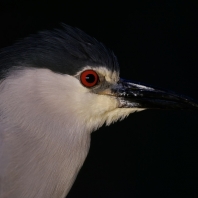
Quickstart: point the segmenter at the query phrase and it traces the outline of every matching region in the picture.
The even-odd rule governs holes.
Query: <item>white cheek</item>
[[[95,94],[85,87],[80,84],[78,79],[72,76],[57,74],[45,69],[22,70],[20,75],[14,75],[14,77],[7,78],[0,88],[2,89],[0,97],[3,111],[11,118],[17,122],[22,122],[29,126],[34,119],[34,126],[44,125],[47,119],[49,123],[60,124],[60,128],[62,123],[68,125],[73,125],[80,130],[84,132],[90,132],[100,127],[105,123],[108,125],[127,116],[131,113],[139,110],[140,109],[119,108],[119,101],[114,97],[106,95]],[[7,87],[3,90],[3,84]]]

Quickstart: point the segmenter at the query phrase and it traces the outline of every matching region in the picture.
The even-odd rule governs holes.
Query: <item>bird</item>
[[[120,69],[117,58],[113,52],[102,43],[78,28],[63,24],[60,29],[41,31],[18,41],[13,45],[1,49],[0,56],[0,198],[63,198],[68,194],[85,160],[89,150],[91,133],[99,128],[104,124],[109,125],[126,117],[131,113],[149,109],[177,109],[198,110],[198,103],[192,99],[177,93],[130,80],[126,80],[120,77]]]

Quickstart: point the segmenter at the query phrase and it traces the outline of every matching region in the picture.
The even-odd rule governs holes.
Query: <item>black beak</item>
[[[164,90],[145,85],[122,79],[121,79],[116,87],[112,89],[113,94],[117,96],[119,98],[120,102],[120,108],[131,108],[152,109],[181,109],[198,110],[198,103],[191,99],[182,95],[174,93],[174,92]]]

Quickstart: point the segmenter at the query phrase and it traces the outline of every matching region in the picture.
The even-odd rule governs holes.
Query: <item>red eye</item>
[[[99,79],[99,78],[96,72],[92,70],[85,70],[87,71],[83,71],[81,74],[80,79],[82,84],[87,87],[92,87],[96,85],[98,83]]]

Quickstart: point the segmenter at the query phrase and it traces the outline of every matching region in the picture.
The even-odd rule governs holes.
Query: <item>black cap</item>
[[[62,24],[62,29],[57,29],[50,31],[44,31],[37,33],[39,34],[32,35],[16,43],[12,46],[4,48],[0,54],[0,78],[4,78],[2,77],[5,76],[6,72],[14,68],[13,66],[31,67],[42,68],[47,68],[53,71],[58,73],[74,75],[75,74],[86,66],[91,66],[95,67],[102,66],[106,67],[110,70],[115,71],[119,71],[119,67],[117,59],[113,52],[105,47],[102,43],[99,42],[94,38],[88,35],[84,32],[77,28],[74,28],[68,25]]]

